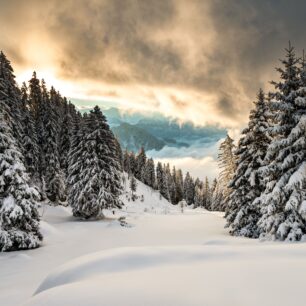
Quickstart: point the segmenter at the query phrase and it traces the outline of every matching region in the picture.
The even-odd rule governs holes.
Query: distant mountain
[[[114,133],[118,139],[122,148],[131,151],[137,152],[142,146],[146,151],[153,150],[161,150],[165,146],[165,142],[159,139],[152,135],[144,129],[138,127],[125,122],[124,122],[117,126],[111,127]]]
[[[107,109],[103,109],[103,112],[106,117],[109,124],[114,133],[117,137],[122,147],[136,152],[143,146],[147,150],[154,150],[159,151],[165,146],[181,148],[182,147],[188,147],[195,142],[202,143],[205,145],[216,142],[220,139],[225,137],[226,133],[225,129],[210,126],[208,127],[196,127],[190,123],[185,123],[181,125],[174,121],[158,113],[143,114],[137,113],[121,112],[118,108],[112,107]]]

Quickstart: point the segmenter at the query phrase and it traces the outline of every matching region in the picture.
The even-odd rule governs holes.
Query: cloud
[[[179,147],[181,148],[165,146],[162,150],[158,151],[152,150],[147,152],[148,157],[153,157],[156,162],[168,163],[173,166],[173,165],[183,170],[185,175],[188,170],[194,178],[198,177],[203,180],[206,176],[211,181],[218,176],[219,171],[217,159],[218,151],[220,144],[224,139],[220,139],[218,142],[211,138],[211,142],[207,142],[207,140],[199,140],[194,142],[188,147]]]
[[[257,90],[261,86],[267,87],[267,81],[276,77],[273,68],[290,38],[299,50],[306,46],[306,40],[304,35],[306,2],[299,0],[293,3],[283,0],[270,0],[264,1],[242,0],[230,1],[224,0],[192,1],[176,0],[89,0],[55,0],[45,1],[31,0],[25,1],[9,0],[0,0],[0,24],[1,30],[0,45],[17,66],[19,71],[30,68],[40,70],[52,69],[57,77],[68,87],[70,96],[77,98],[114,98],[126,107],[138,109],[157,110],[182,120],[190,120],[200,125],[215,124],[232,128],[240,127],[245,124]]]

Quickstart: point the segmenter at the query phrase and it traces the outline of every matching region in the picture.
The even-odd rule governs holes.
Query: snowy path
[[[0,254],[0,305],[7,306],[24,304],[33,306],[74,305],[98,306],[129,305],[133,306],[154,305],[197,305],[244,306],[305,305],[304,293],[306,282],[306,244],[263,243],[253,240],[230,237],[224,228],[224,221],[221,214],[189,210],[183,214],[174,208],[151,197],[155,202],[156,211],[147,212],[154,206],[152,202],[139,203],[128,206],[127,220],[132,227],[121,227],[118,221],[82,222],[73,220],[67,208],[48,208],[44,216],[43,228],[45,233],[45,242],[43,247],[30,251]],[[39,294],[31,297],[39,288]]]

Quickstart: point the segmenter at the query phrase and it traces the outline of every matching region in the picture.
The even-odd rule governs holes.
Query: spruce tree
[[[241,139],[239,140],[238,147],[235,154],[238,165],[230,185],[232,191],[230,195],[226,213],[227,225],[230,229],[230,234],[255,238],[259,235],[257,224],[260,215],[260,208],[254,204],[254,200],[261,195],[264,190],[263,178],[258,171],[263,164],[268,146],[271,138],[268,133],[270,127],[269,124],[270,110],[263,92],[260,88],[255,105],[255,109],[251,111],[248,127],[243,130]]]
[[[194,208],[201,207],[203,207],[204,203],[204,192],[203,188],[202,188],[198,185],[195,186],[194,204]]]
[[[194,203],[194,194],[195,190],[194,183],[192,177],[191,177],[189,172],[187,172],[185,177],[184,184],[183,189],[184,187],[184,198],[186,201],[188,205],[190,205]]]
[[[110,130],[105,117],[97,105],[85,119],[84,126],[84,136],[79,146],[79,150],[82,156],[83,165],[81,165],[82,171],[76,179],[75,185],[69,190],[72,194],[76,188],[82,190],[72,204],[73,215],[85,219],[94,218],[94,219],[103,217],[103,209],[117,208],[121,208],[121,202],[119,198],[121,192],[120,165],[116,147],[115,138],[113,134]]]
[[[221,144],[219,150],[218,159],[218,163],[221,170],[218,181],[219,183],[219,191],[222,190],[222,200],[219,207],[217,209],[221,211],[225,211],[227,204],[228,206],[229,195],[231,191],[229,184],[233,177],[236,166],[235,156],[233,152],[235,147],[233,140],[228,134],[225,139]]]
[[[211,189],[210,187],[208,178],[206,176],[203,186],[203,205],[205,209],[210,210],[211,206],[212,196]]]
[[[60,165],[58,146],[58,132],[59,128],[58,123],[56,112],[54,110],[54,105],[51,104],[50,96],[46,88],[44,81],[42,81],[42,99],[40,107],[40,112],[42,127],[41,135],[42,163],[42,175],[45,179],[46,185],[46,193],[49,200],[55,204],[59,204],[61,202],[66,200],[66,192],[63,173],[61,170]],[[53,91],[53,96],[55,93]],[[54,101],[54,97],[52,100]]]
[[[163,168],[161,162],[159,162],[157,163],[156,172],[156,182],[157,188],[160,192],[160,194],[163,187],[162,184],[163,186]]]
[[[136,197],[135,193],[137,189],[137,182],[134,176],[132,174],[130,180],[130,185],[129,185],[132,195],[132,199],[134,202]]]
[[[33,179],[37,175],[38,171],[39,156],[40,152],[38,145],[38,142],[35,123],[34,118],[30,109],[28,95],[27,91],[27,87],[24,82],[21,88],[21,100],[22,104],[21,108],[23,113],[22,120],[23,133],[22,136],[22,144],[24,155],[24,160],[25,166],[28,172]]]
[[[174,172],[176,172],[175,175],[176,179],[175,177],[176,190],[175,195],[176,193],[176,199],[175,203],[178,203],[183,200],[184,195],[183,188],[183,176],[182,171],[183,170],[179,169]]]
[[[264,183],[266,187],[264,193],[254,203],[261,206],[261,217],[258,222],[258,226],[261,237],[283,240],[300,240],[305,231],[306,209],[305,210],[306,197],[305,193],[306,153],[306,120],[305,113],[306,109],[305,92],[305,88],[301,87],[304,67],[300,67],[299,60],[295,55],[294,49],[289,43],[289,47],[286,51],[286,58],[281,61],[283,67],[276,70],[280,73],[280,82],[272,82],[275,87],[275,91],[271,96],[271,102],[273,109],[274,119],[274,124],[271,132],[274,137],[267,150],[265,161],[265,165],[261,169],[261,174],[264,179]]]
[[[64,173],[67,175],[68,167],[68,153],[70,149],[70,143],[72,136],[72,120],[73,122],[72,114],[73,110],[75,112],[74,108],[72,108],[70,104],[69,105],[67,101],[64,97],[63,102],[63,118],[61,122],[59,137],[59,148],[60,166]]]
[[[37,204],[38,192],[28,184],[29,178],[24,167],[20,144],[17,140],[14,128],[18,123],[15,121],[21,119],[12,115],[14,107],[11,103],[12,95],[14,99],[18,97],[14,93],[18,90],[13,88],[14,80],[13,71],[3,53],[1,51],[0,56],[0,161],[1,159],[0,168],[0,251],[11,251],[15,250],[35,248],[41,244],[42,236],[39,230],[39,215],[37,209]],[[21,103],[20,100],[15,102]]]
[[[136,166],[135,177],[142,182],[144,182],[144,171],[146,163],[147,158],[146,155],[144,148],[142,147],[139,152],[137,156],[136,157]]]
[[[145,165],[144,176],[144,183],[150,187],[153,188],[155,188],[155,183],[156,185],[155,178],[155,167],[154,162],[152,158],[148,158]]]

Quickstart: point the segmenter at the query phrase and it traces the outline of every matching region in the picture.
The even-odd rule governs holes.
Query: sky
[[[120,106],[120,108],[145,112],[158,111],[165,115],[184,121],[191,121],[197,125],[216,125],[236,132],[246,125],[251,107],[260,86],[269,91],[269,81],[278,78],[274,68],[279,65],[278,59],[282,57],[290,39],[299,55],[306,46],[306,1],[268,0],[153,0],[47,0],[0,0],[0,47],[12,62],[18,81],[29,80],[34,69],[49,85],[53,85],[63,94],[82,105],[96,104],[101,101]]]

